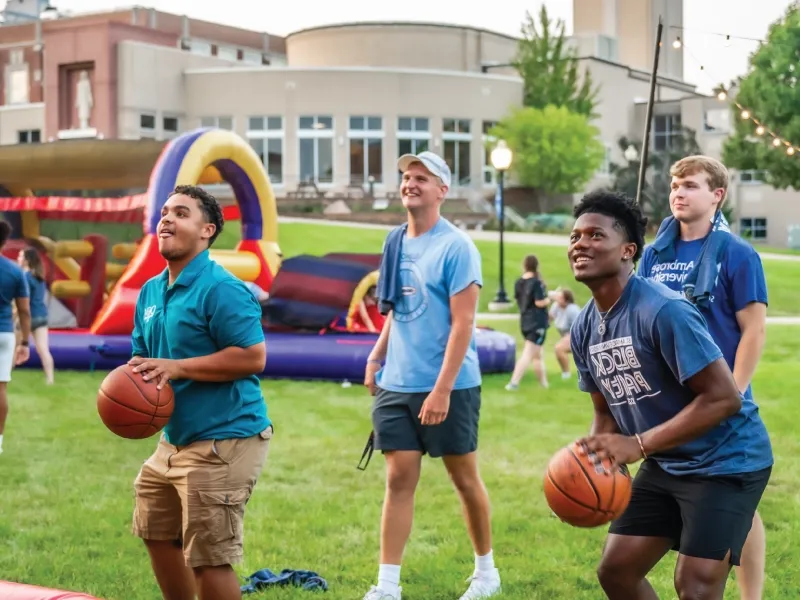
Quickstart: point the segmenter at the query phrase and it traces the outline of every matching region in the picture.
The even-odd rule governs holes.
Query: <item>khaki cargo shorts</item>
[[[135,535],[146,540],[182,541],[187,567],[208,567],[237,564],[243,557],[243,525],[245,508],[264,465],[273,431],[271,426],[257,435],[249,438],[199,441],[184,447],[172,446],[162,437],[155,452],[143,465],[134,483],[135,505],[132,530]]]

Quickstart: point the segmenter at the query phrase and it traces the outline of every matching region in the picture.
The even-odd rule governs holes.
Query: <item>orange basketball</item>
[[[160,431],[170,419],[174,406],[173,390],[169,384],[158,390],[155,382],[145,381],[140,373],[134,373],[131,366],[126,364],[115,369],[108,374],[100,385],[97,397],[97,408],[101,419],[108,429],[120,437],[131,439],[140,439],[149,437]]]
[[[611,470],[610,461],[604,460],[603,465],[609,473],[605,473],[600,465],[595,466],[588,455],[582,455],[577,442],[559,450],[551,459],[548,465],[544,479],[544,493],[551,510],[563,521],[575,527],[598,527],[618,518],[627,508],[631,496],[632,480],[627,468]]]

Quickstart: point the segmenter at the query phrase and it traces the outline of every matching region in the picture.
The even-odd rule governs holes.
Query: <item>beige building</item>
[[[522,81],[509,65],[516,53],[517,38],[471,27],[418,23],[350,23],[311,28],[281,37],[208,23],[144,8],[0,26],[0,62],[6,59],[5,102],[0,108],[0,145],[43,142],[60,144],[63,139],[102,138],[166,140],[199,125],[232,129],[248,141],[262,158],[279,198],[308,185],[324,193],[363,189],[380,198],[397,190],[396,157],[429,148],[443,155],[454,173],[452,195],[469,199],[474,210],[491,210],[487,200],[495,189],[494,171],[488,161],[486,132],[522,100]],[[699,94],[683,78],[682,54],[670,46],[683,22],[682,3],[669,0],[573,0],[575,18],[571,42],[600,87],[597,126],[608,157],[588,187],[608,184],[610,163],[623,161],[616,143],[620,135],[641,138],[658,17],[665,22],[651,144],[658,149],[668,143],[672,132],[681,124],[696,128],[702,148],[717,156],[727,131],[719,124],[732,122],[724,104]],[[786,208],[795,192],[778,192],[758,183],[758,173],[735,173],[731,197],[740,219],[756,240],[786,246],[787,226],[800,220]],[[88,118],[83,122],[74,92],[84,71],[95,99]]]

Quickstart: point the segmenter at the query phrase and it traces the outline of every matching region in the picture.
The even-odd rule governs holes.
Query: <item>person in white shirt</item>
[[[568,379],[571,375],[568,356],[571,352],[570,339],[570,330],[581,309],[575,302],[573,293],[568,289],[560,288],[548,294],[553,302],[550,312],[550,317],[561,337],[555,345],[555,354],[562,371],[562,379]]]

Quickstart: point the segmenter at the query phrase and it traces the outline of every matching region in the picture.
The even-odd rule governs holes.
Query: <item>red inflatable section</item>
[[[0,597],[3,600],[101,600],[96,597],[80,593],[53,590],[41,587],[14,583],[4,581],[0,581]]]
[[[102,335],[130,334],[133,329],[135,307],[139,292],[144,283],[153,277],[161,273],[166,266],[166,261],[160,254],[158,248],[158,239],[154,234],[145,235],[134,256],[120,278],[115,285],[104,306],[95,319],[91,327],[91,334]]]
[[[81,262],[80,277],[82,281],[86,281],[90,286],[90,293],[79,300],[75,314],[77,322],[79,328],[88,328],[103,304],[106,280],[106,269],[108,249],[108,241],[105,236],[97,234],[90,234],[82,238],[93,246],[93,252]]]

